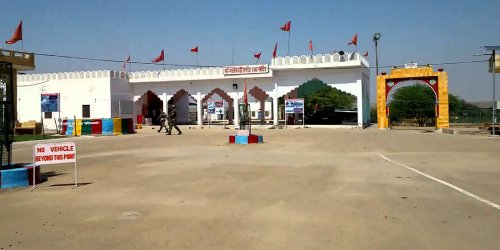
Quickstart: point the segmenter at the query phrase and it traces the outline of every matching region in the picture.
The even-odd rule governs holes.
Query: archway
[[[163,106],[163,102],[153,91],[149,90],[141,96],[134,104],[134,109],[136,110],[136,114],[143,116],[143,122],[147,124],[149,120],[152,125],[160,125],[159,117],[160,111]],[[144,118],[149,119],[144,121]]]
[[[306,82],[279,98],[278,102],[279,110],[279,116],[280,120],[287,119],[287,124],[303,124],[305,118],[305,123],[309,125],[357,125],[358,115],[357,96],[351,94],[331,86],[316,78],[314,78]],[[284,99],[289,99],[291,98],[304,98],[304,115],[300,114],[285,114],[284,107]]]
[[[257,86],[255,86],[248,91],[247,100],[250,106],[249,114],[251,119],[252,124],[259,124],[263,125],[265,124],[272,123],[273,119],[273,98],[268,95],[264,90]],[[243,96],[238,99],[238,103],[244,103]]]
[[[204,123],[210,121],[215,121],[219,122],[220,121],[224,122],[227,118],[227,124],[233,124],[234,116],[234,101],[226,92],[219,88],[215,88],[210,92],[202,99],[202,103],[203,109],[202,108],[203,121]],[[208,101],[221,101],[223,104],[224,110],[223,114],[208,114]]]
[[[177,114],[177,124],[195,124],[197,120],[197,113],[196,111],[197,103],[196,99],[192,96],[184,89],[181,89],[175,93],[168,101],[168,109],[170,109],[172,105],[175,105]]]
[[[422,81],[418,81],[411,80],[409,81],[403,81],[399,83],[390,90],[387,96],[387,106],[389,109],[388,115],[390,127],[394,129],[401,127],[436,127],[436,104],[438,100],[436,92],[429,85]]]
[[[390,92],[394,87],[400,83],[411,80],[421,82],[432,88],[436,96],[435,117],[436,115],[436,128],[449,128],[448,85],[448,74],[441,69],[438,69],[438,72],[433,72],[432,67],[425,67],[419,68],[413,67],[415,68],[396,69],[398,68],[392,69],[390,75],[383,74],[377,76],[377,114],[378,128],[384,129],[389,127],[389,120],[390,110],[387,105],[387,99]]]

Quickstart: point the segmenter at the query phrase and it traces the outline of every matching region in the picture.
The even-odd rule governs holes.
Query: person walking
[[[171,135],[172,129],[173,128],[174,128],[178,131],[178,135],[181,135],[182,133],[180,129],[178,128],[177,123],[177,116],[176,112],[175,107],[176,106],[172,105],[171,110],[169,114],[168,121],[169,119],[169,126],[168,130],[167,135]]]
[[[159,134],[164,127],[167,133],[168,133],[168,129],[166,124],[167,116],[165,112],[164,113],[163,109],[160,109],[160,117],[159,115],[160,123],[160,127],[158,131],[157,129],[157,131]]]

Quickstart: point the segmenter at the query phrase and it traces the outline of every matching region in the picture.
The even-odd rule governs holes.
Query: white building
[[[370,123],[369,76],[370,75],[368,61],[358,53],[340,55],[336,53],[327,55],[278,57],[272,60],[271,64],[197,68],[172,70],[131,72],[126,74],[122,72],[112,71],[70,72],[18,75],[18,104],[17,109],[19,121],[38,120],[43,116],[45,128],[55,129],[55,118],[108,118],[112,117],[133,118],[136,123],[137,115],[157,116],[160,108],[167,111],[171,104],[175,104],[179,123],[185,123],[191,121],[199,125],[204,124],[204,119],[209,117],[203,113],[209,100],[224,100],[225,110],[224,120],[238,126],[238,103],[242,102],[245,79],[253,118],[269,124],[279,125],[278,106],[278,98],[283,96],[293,98],[297,88],[304,83],[312,79],[317,78],[329,86],[351,94],[357,97],[357,127],[361,128]],[[46,93],[58,93],[60,101],[60,112],[41,114],[40,95]]]

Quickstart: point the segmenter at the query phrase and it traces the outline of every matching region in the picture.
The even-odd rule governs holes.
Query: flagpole
[[[199,56],[198,58],[199,53],[197,50],[196,55],[196,64],[198,68],[199,66]]]
[[[24,53],[24,40],[21,40],[22,44],[21,42],[22,46],[22,50]]]
[[[290,41],[290,37],[291,29],[289,29],[288,33],[289,31],[288,42],[288,47],[287,56],[289,56]]]
[[[232,60],[231,65],[234,65],[234,60],[235,46],[235,42],[233,39],[232,57]]]

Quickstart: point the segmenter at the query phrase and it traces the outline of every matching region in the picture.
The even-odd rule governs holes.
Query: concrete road
[[[500,249],[500,209],[494,206],[500,204],[500,138],[440,134],[423,131],[395,131],[343,129],[315,129],[259,130],[254,132],[264,135],[265,145],[232,145],[225,143],[234,131],[218,129],[189,129],[185,127],[181,136],[165,136],[147,128],[134,135],[110,137],[77,138],[79,179],[84,185],[71,190],[74,179],[72,164],[43,166],[42,171],[47,178],[33,193],[30,188],[0,191],[0,248],[5,249],[296,249]],[[31,162],[33,142],[15,144],[15,162]]]

